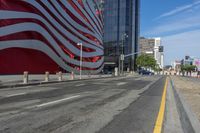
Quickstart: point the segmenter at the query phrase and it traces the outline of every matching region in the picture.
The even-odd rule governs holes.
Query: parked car
[[[139,74],[144,75],[154,75],[154,73],[147,70],[141,69],[140,71],[139,69]]]
[[[102,73],[107,74],[112,74],[112,71],[105,71]]]

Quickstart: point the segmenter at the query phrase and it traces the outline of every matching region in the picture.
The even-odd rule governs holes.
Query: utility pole
[[[125,32],[122,36],[122,50],[120,58],[122,64],[121,65],[121,72],[123,75],[124,69],[124,46],[125,40],[128,36]]]
[[[122,35],[122,52],[121,56],[122,66],[122,74],[123,76],[124,66],[124,37]]]
[[[116,52],[118,57],[119,55],[119,60],[118,64],[119,74],[120,75],[121,68],[120,70],[121,66],[119,65],[121,65],[120,60],[121,62],[120,57],[120,41],[119,43],[120,39],[120,31],[119,33],[120,29],[120,7],[121,3],[120,5],[120,0],[117,0],[117,39]]]

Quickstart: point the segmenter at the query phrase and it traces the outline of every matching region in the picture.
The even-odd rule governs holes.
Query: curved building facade
[[[102,15],[100,7],[100,0],[0,0],[0,67],[0,74],[20,74],[24,71],[28,71],[31,73],[43,73],[46,71],[53,73],[60,71],[73,72],[78,73],[80,69],[81,51],[81,46],[77,43],[82,43],[82,69],[83,73],[97,73],[101,71],[103,67],[104,57],[103,58],[104,53],[102,41],[103,26]]]

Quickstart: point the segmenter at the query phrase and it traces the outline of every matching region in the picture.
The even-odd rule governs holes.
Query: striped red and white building
[[[102,39],[103,27],[102,15],[99,5],[100,0],[0,0],[0,74],[20,74],[27,70],[31,73],[43,73],[46,71],[53,73],[60,71],[72,72],[78,73],[80,69],[80,60],[81,46],[77,45],[77,43],[82,43],[82,50],[83,60],[82,67],[83,73],[97,73],[102,70],[104,58]]]

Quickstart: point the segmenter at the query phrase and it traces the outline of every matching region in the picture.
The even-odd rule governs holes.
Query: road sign
[[[120,56],[120,60],[122,60],[123,62],[124,58],[124,54],[121,54]]]

